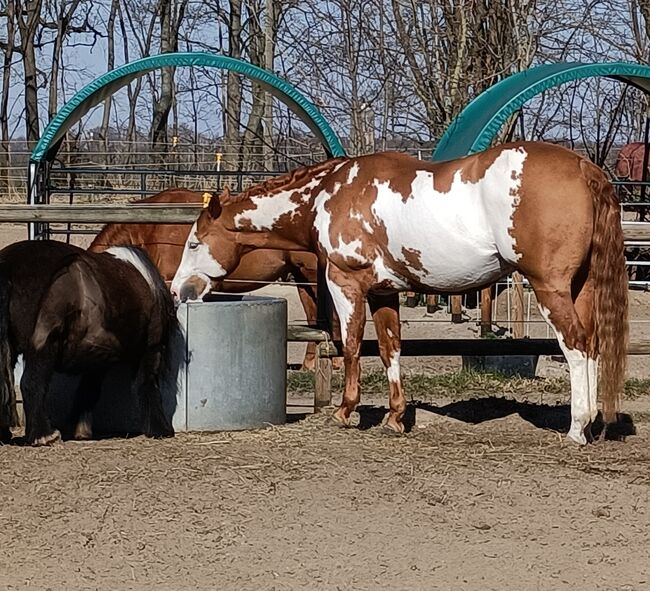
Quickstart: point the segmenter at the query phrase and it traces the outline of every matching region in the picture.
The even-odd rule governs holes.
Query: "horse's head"
[[[222,200],[228,198],[230,192],[226,188],[220,197],[212,196],[192,227],[186,241],[180,264],[173,279],[171,289],[176,301],[180,302],[201,300],[220,280],[236,268],[242,255],[241,245],[235,242],[233,234],[224,226],[222,212]]]

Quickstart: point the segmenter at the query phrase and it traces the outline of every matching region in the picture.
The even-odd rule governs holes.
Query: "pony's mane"
[[[160,275],[159,271],[144,250],[138,247],[127,245],[121,245],[117,246],[112,246],[104,252],[122,261],[130,264],[137,269],[146,281],[154,294],[157,292],[168,292],[166,286]]]
[[[240,193],[223,195],[220,199],[222,205],[230,205],[256,196],[273,194],[279,192],[299,183],[303,182],[308,178],[319,174],[326,173],[339,164],[346,161],[347,157],[336,157],[314,165],[309,165],[297,168],[284,175],[273,177],[260,183],[256,184]]]

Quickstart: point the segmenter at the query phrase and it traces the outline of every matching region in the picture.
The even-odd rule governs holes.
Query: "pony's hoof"
[[[154,439],[158,439],[169,438],[174,437],[175,433],[174,429],[170,426],[166,426],[153,430],[149,430],[145,432],[146,437]]]
[[[32,442],[32,446],[37,447],[42,446],[46,446],[51,445],[61,439],[61,435],[58,430],[54,430],[53,432],[45,436],[37,438]]]
[[[87,440],[92,438],[92,431],[91,416],[85,416],[80,419],[75,428],[74,435],[74,440]]]
[[[3,427],[1,428],[0,429],[0,444],[7,444],[11,442],[12,438],[12,434],[11,430],[7,427]]]
[[[331,415],[331,419],[335,425],[346,428],[351,426],[351,422],[349,417],[344,416],[338,409]]]

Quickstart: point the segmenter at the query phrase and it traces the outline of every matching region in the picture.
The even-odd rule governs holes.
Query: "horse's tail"
[[[16,411],[16,402],[13,369],[13,357],[11,347],[9,329],[9,321],[10,283],[7,277],[0,271],[0,431],[5,430],[18,425],[18,417]]]
[[[582,172],[591,190],[594,207],[594,222],[592,240],[591,263],[590,267],[595,289],[594,311],[599,362],[599,382],[603,416],[605,423],[615,422],[619,408],[624,383],[628,338],[628,281],[625,263],[624,242],[620,214],[620,207],[612,186],[601,169],[584,159],[581,163]]]

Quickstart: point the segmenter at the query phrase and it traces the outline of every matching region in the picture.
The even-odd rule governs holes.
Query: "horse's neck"
[[[144,241],[143,237],[148,228],[138,224],[108,224],[103,228],[90,245],[89,250],[94,251],[101,251],[113,245],[141,245]]]
[[[300,251],[311,250],[311,231],[314,215],[312,205],[313,198],[306,199],[297,203],[280,195],[258,199],[253,198],[234,205],[228,213],[226,225],[229,231],[235,232],[237,241],[242,245],[257,248]]]

